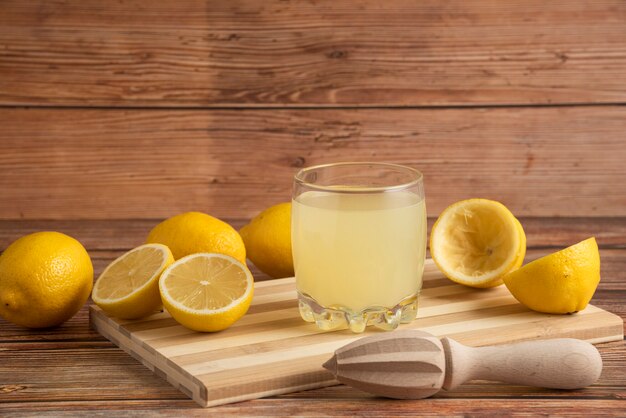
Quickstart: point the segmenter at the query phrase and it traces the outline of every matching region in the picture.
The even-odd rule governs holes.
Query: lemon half
[[[158,280],[161,274],[174,260],[171,252],[167,246],[160,244],[146,244],[133,249],[119,257],[106,267],[96,282],[92,294],[92,298],[97,305],[110,315],[125,319],[132,319],[146,316],[160,309],[162,305],[158,285]]]
[[[454,282],[469,286],[480,288],[493,287],[502,284],[502,277],[522,265],[526,250],[526,238],[521,224],[502,203],[486,199],[469,199],[455,203],[444,210],[432,228],[430,243],[431,256],[441,271]]]
[[[177,261],[166,269],[160,278],[159,285],[162,300],[166,308],[175,320],[185,327],[197,331],[213,332],[225,329],[230,326],[247,312],[253,296],[253,276],[245,265],[231,256],[212,253],[199,253],[187,256]]]
[[[600,257],[596,241],[593,237],[557,252],[533,261],[519,269],[506,275],[503,280],[510,292],[519,302],[536,311],[557,314],[578,312],[584,309],[592,298],[600,280]]]

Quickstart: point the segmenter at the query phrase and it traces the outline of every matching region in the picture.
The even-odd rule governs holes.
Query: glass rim
[[[423,181],[423,174],[418,170],[408,166],[400,164],[380,162],[337,162],[335,163],[330,163],[315,165],[301,169],[294,175],[294,181],[298,184],[314,190],[336,193],[364,193],[381,192],[405,190],[418,184]],[[376,166],[401,171],[410,175],[415,178],[407,182],[386,186],[361,186],[353,188],[338,188],[335,186],[328,186],[311,183],[304,180],[304,175],[309,172],[339,166]]]

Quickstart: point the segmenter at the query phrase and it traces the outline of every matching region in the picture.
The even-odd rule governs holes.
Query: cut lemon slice
[[[454,282],[469,286],[481,288],[492,287],[502,284],[502,277],[522,265],[526,249],[526,238],[521,224],[502,203],[486,199],[471,199],[458,202],[445,209],[432,227],[430,244],[431,256],[441,271]]]
[[[129,251],[118,258],[108,265],[97,280],[93,289],[92,298],[99,307],[109,314],[120,318],[129,319],[139,318],[150,314],[160,309],[162,305],[158,285],[158,280],[161,274],[174,260],[172,254],[167,246],[160,244],[146,244]]]
[[[181,258],[166,269],[159,280],[159,286],[162,300],[166,308],[175,320],[185,327],[197,331],[213,332],[222,330],[227,328],[244,315],[247,311],[253,296],[253,279],[252,275],[246,266],[232,257],[227,255],[210,253],[198,253]]]

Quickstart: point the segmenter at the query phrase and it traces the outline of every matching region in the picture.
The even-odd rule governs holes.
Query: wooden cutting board
[[[126,321],[109,317],[95,305],[90,308],[91,323],[100,333],[204,407],[338,384],[321,366],[337,348],[363,336],[381,331],[372,330],[356,335],[347,330],[324,332],[300,318],[297,307],[295,282],[293,278],[256,282],[254,299],[248,313],[230,328],[218,333],[198,333],[179,326],[166,311],[140,320]],[[595,343],[623,340],[623,322],[620,317],[590,305],[583,311],[573,315],[551,315],[532,312],[518,303],[504,286],[485,290],[477,290],[454,284],[442,276],[431,260],[427,260],[417,320],[400,328],[417,328],[439,336],[449,336],[466,345],[477,346],[541,338],[574,337]]]

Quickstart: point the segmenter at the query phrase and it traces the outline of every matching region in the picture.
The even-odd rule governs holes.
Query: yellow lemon
[[[600,280],[600,258],[596,241],[593,237],[565,249],[533,261],[519,269],[510,273],[503,278],[505,284],[514,297],[521,303],[533,310],[541,312],[558,314],[579,312],[586,307],[593,295]]]
[[[172,217],[156,225],[151,231],[147,239],[147,243],[160,243],[169,247],[176,260],[188,255],[202,252],[217,253],[229,255],[244,263],[246,259],[246,251],[243,241],[237,231],[228,224],[207,214],[198,212],[186,212]]]
[[[221,254],[199,253],[182,258],[171,265],[163,272],[159,281],[159,287],[162,300],[167,310],[177,322],[186,327],[196,331],[213,332],[222,330],[229,327],[246,313],[250,305],[253,294],[253,276],[245,265],[232,257]]]
[[[167,246],[160,244],[145,244],[127,252],[109,264],[96,281],[92,295],[93,301],[101,308],[110,315],[125,319],[132,319],[144,317],[160,309],[162,305],[158,284],[159,278],[165,268],[174,262],[173,255]]]
[[[294,276],[294,268],[292,255],[291,232],[291,202],[274,205],[266,209],[258,215],[247,225],[240,229],[240,233],[244,241],[249,259],[262,271],[273,278]]]
[[[93,277],[93,269],[90,257],[84,247],[74,238],[58,232],[37,232],[20,238],[11,244],[0,256],[0,316],[13,323],[30,328],[42,328],[58,325],[71,318],[86,302],[92,289]]]
[[[465,285],[480,288],[494,287],[502,284],[502,277],[522,265],[526,250],[526,238],[521,224],[502,203],[485,199],[469,199],[455,203],[444,210],[433,226],[431,233],[430,248],[432,258],[442,272],[453,281]]]

